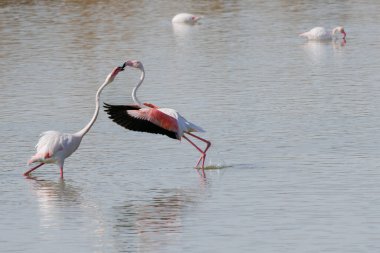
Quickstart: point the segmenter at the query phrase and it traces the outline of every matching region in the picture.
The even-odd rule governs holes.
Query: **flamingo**
[[[175,15],[172,20],[172,23],[178,23],[195,24],[201,17],[193,15],[194,14],[185,13],[181,13],[176,15]]]
[[[97,91],[95,99],[96,101],[96,106],[95,111],[91,120],[83,129],[73,134],[63,133],[56,131],[47,131],[42,133],[36,146],[36,154],[32,156],[28,162],[28,166],[33,163],[39,162],[40,164],[30,169],[24,173],[24,176],[28,176],[30,173],[43,165],[47,163],[53,163],[59,166],[60,170],[60,175],[63,179],[63,170],[64,160],[77,150],[80,144],[83,137],[90,129],[94,123],[98,115],[99,109],[99,98],[100,94],[104,87],[113,81],[119,72],[124,70],[125,66],[125,63],[124,65],[114,68],[112,72],[109,74],[104,82]]]
[[[171,138],[181,140],[182,137],[197,149],[202,154],[195,166],[196,169],[201,163],[202,175],[205,178],[204,165],[207,151],[211,145],[211,142],[192,133],[193,132],[205,132],[202,128],[188,121],[175,110],[168,108],[159,108],[158,106],[148,103],[141,103],[135,94],[145,78],[145,73],[143,65],[140,61],[133,60],[125,63],[126,65],[140,70],[141,74],[140,80],[131,93],[135,105],[112,105],[104,103],[105,111],[109,114],[109,118],[119,125],[127,129],[134,131],[145,132],[165,135]],[[203,142],[207,145],[204,150],[199,147],[191,140],[186,135],[191,136]]]
[[[346,33],[343,27],[341,26],[337,26],[339,27],[335,27],[332,31],[328,31],[324,28],[322,27],[316,27],[307,32],[300,34],[299,36],[307,38],[308,40],[327,41],[333,40],[336,36],[337,35],[335,34],[339,32],[343,34],[343,39],[344,41],[346,37]]]

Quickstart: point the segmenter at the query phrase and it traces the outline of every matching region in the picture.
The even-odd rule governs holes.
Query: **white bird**
[[[72,154],[79,146],[83,137],[90,129],[96,120],[99,110],[99,98],[100,94],[104,87],[113,81],[116,76],[119,72],[124,70],[125,64],[123,66],[114,68],[112,72],[108,75],[104,83],[100,87],[97,92],[95,98],[96,102],[96,106],[95,111],[91,120],[83,129],[73,134],[63,133],[56,131],[47,131],[42,133],[38,142],[36,146],[36,154],[32,156],[28,162],[28,166],[33,163],[39,162],[40,164],[30,169],[24,173],[24,176],[28,176],[30,173],[46,163],[53,163],[59,166],[61,178],[63,177],[63,170],[64,160]]]
[[[119,125],[133,131],[146,132],[165,135],[171,138],[179,140],[183,137],[201,153],[201,155],[195,167],[196,169],[201,163],[202,175],[205,178],[204,165],[207,151],[212,144],[208,141],[192,133],[193,132],[205,132],[202,128],[188,121],[175,110],[170,108],[161,108],[149,103],[141,103],[137,98],[136,94],[137,90],[144,80],[145,74],[144,68],[141,62],[137,61],[127,61],[125,65],[135,68],[140,69],[141,73],[141,77],[139,82],[133,90],[131,95],[136,105],[110,105],[105,103],[105,111],[109,114],[109,118]],[[186,134],[203,142],[207,145],[203,150],[185,135]]]
[[[194,14],[185,13],[181,13],[176,15],[175,15],[172,20],[172,23],[178,23],[195,24],[201,17],[193,15]]]
[[[337,35],[339,32],[343,34],[343,40],[345,40],[346,34],[346,33],[343,27],[341,26],[337,26],[339,27],[336,27],[330,31],[329,31],[322,27],[316,27],[310,30],[299,35],[299,36],[307,38],[308,40],[327,41],[333,40]]]

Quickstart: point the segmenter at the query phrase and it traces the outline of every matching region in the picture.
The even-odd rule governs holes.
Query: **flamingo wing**
[[[165,114],[161,112],[155,108],[142,108],[136,105],[112,105],[104,103],[105,110],[109,116],[109,118],[119,125],[127,129],[134,131],[145,132],[165,135],[169,137],[174,139],[178,139],[177,133],[177,129],[176,120],[170,116]]]
[[[48,159],[54,156],[58,151],[63,150],[64,146],[64,136],[62,133],[55,131],[46,131],[41,134],[38,142],[35,147],[36,149],[36,155],[32,156],[28,163],[32,163],[37,161],[41,161],[45,159]]]

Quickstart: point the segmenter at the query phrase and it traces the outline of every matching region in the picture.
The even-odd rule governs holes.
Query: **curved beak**
[[[124,62],[122,66],[119,66],[120,71],[124,71],[124,69],[126,66],[126,62]]]
[[[195,23],[197,21],[202,18],[199,16],[193,16],[192,18]]]

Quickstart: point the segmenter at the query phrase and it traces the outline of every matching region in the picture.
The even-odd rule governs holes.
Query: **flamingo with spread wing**
[[[127,61],[125,66],[127,66],[141,70],[141,77],[139,82],[133,90],[131,95],[136,105],[115,105],[105,104],[105,111],[109,114],[109,118],[121,126],[133,131],[145,132],[165,135],[171,138],[181,140],[182,137],[197,149],[202,154],[195,166],[196,169],[200,164],[202,171],[202,176],[205,177],[204,166],[207,151],[211,145],[211,142],[196,135],[192,132],[205,132],[202,128],[187,120],[174,109],[166,108],[161,108],[149,103],[141,103],[136,96],[136,92],[144,80],[145,74],[143,64],[139,61],[133,60],[135,61]],[[193,142],[188,136],[191,136],[205,143],[206,147],[202,149]]]

